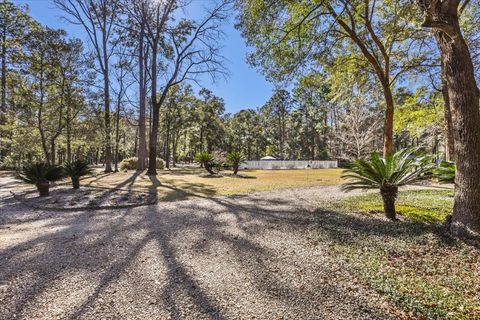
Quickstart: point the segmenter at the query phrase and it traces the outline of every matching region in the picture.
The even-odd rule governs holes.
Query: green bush
[[[120,169],[123,170],[136,170],[137,168],[138,157],[130,157],[130,158],[126,158],[121,161],[120,164]],[[162,159],[158,158],[156,160],[156,169],[162,170],[163,168],[164,170],[164,162]]]
[[[156,158],[156,169],[162,170],[163,168],[164,170],[164,160],[159,158]]]
[[[136,157],[129,157],[131,158],[126,158],[121,161],[120,164],[120,169],[123,170],[135,170],[137,167],[138,158]]]

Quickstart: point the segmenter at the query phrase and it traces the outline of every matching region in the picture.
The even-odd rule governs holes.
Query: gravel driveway
[[[318,241],[318,225],[315,221],[322,216],[313,211],[327,201],[344,196],[336,187],[318,187],[301,190],[282,190],[243,196],[189,200],[115,211],[73,212],[52,212],[30,211],[8,198],[0,199],[0,285],[0,319],[384,319],[395,318],[396,310],[375,293],[356,282],[330,254],[328,246]]]

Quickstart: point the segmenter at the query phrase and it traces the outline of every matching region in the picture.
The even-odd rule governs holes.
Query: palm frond
[[[433,165],[430,158],[424,155],[416,155],[418,149],[404,149],[383,158],[377,153],[373,153],[369,160],[356,160],[349,169],[345,170],[342,177],[348,181],[341,187],[345,190],[360,189],[380,189],[385,185],[398,187],[413,183],[424,178],[428,172],[432,171]]]
[[[434,172],[435,176],[437,177],[440,182],[447,183],[454,183],[455,181],[455,174],[456,168],[455,163],[447,161],[442,161],[438,167]]]
[[[64,165],[64,171],[67,176],[74,178],[78,178],[92,173],[93,171],[88,162],[79,159],[71,162],[67,161]]]
[[[227,154],[227,163],[233,166],[237,166],[244,162],[245,162],[246,159],[242,152],[236,151],[232,151]]]
[[[60,180],[63,176],[63,170],[61,167],[42,162],[38,162],[36,163],[31,163],[24,166],[18,176],[20,178],[28,183],[35,184],[41,182],[51,181],[55,181]]]

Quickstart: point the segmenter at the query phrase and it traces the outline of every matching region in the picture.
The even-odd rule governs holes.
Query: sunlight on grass
[[[168,201],[181,200],[196,196],[206,197],[241,194],[278,189],[339,185],[344,181],[341,177],[342,169],[318,169],[296,170],[248,170],[240,171],[237,177],[229,171],[224,171],[219,175],[208,175],[202,168],[175,168],[171,170],[160,170],[157,176],[158,182],[152,189],[152,180],[144,173],[138,174],[132,171],[112,174],[100,174],[96,177],[85,178],[82,183],[89,186],[128,188],[135,190],[155,189],[158,194],[158,199]]]
[[[401,215],[407,220],[432,223],[444,221],[447,216],[452,213],[453,203],[453,191],[449,190],[407,190],[400,192],[396,202],[396,207],[397,213]],[[381,196],[377,193],[371,193],[361,196],[348,198],[340,203],[342,208],[349,211],[364,213],[383,213],[383,204]]]

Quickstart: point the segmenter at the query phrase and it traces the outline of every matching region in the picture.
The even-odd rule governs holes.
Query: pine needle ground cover
[[[410,190],[400,192],[398,199],[398,209],[402,221],[393,222],[383,219],[381,197],[377,194],[369,194],[348,198],[335,203],[326,211],[319,211],[319,218],[321,241],[328,242],[332,250],[342,264],[366,283],[410,313],[411,317],[429,319],[480,319],[480,252],[478,244],[469,244],[449,237],[441,223],[452,210],[453,200],[453,192],[448,190]]]

